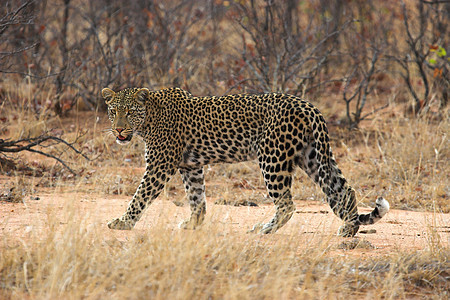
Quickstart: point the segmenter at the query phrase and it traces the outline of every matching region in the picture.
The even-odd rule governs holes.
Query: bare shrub
[[[404,38],[406,44],[405,48],[398,47],[398,44],[393,44],[391,56],[393,60],[397,62],[401,69],[400,74],[414,100],[413,110],[418,112],[429,104],[432,92],[438,92],[442,107],[448,103],[448,91],[450,87],[450,82],[448,78],[450,61],[446,52],[448,48],[448,14],[450,11],[450,3],[447,1],[418,1],[414,9],[409,9],[403,1],[401,5],[403,22],[403,29],[399,38]],[[416,78],[419,78],[418,84]]]
[[[185,66],[185,60],[197,55],[190,50],[196,49],[198,40],[191,31],[192,27],[200,21],[203,15],[197,8],[194,1],[182,1],[176,5],[165,4],[164,2],[135,1],[121,2],[96,1],[82,7],[68,6],[71,2],[66,0],[61,34],[59,35],[61,54],[66,50],[69,54],[63,55],[62,71],[64,76],[57,76],[57,86],[65,85],[73,88],[89,107],[94,107],[103,102],[99,100],[98,92],[102,87],[109,86],[116,88],[156,84],[172,84],[179,85],[192,74],[192,70]],[[70,38],[75,41],[66,46],[66,32],[65,27],[70,26],[82,26],[81,30],[75,30]]]
[[[36,47],[37,43],[34,34],[34,17],[35,5],[34,1],[14,1],[10,2],[7,2],[0,7],[0,37],[3,41],[0,45],[0,73],[20,73],[24,72],[23,67],[19,68],[13,64],[15,58],[19,57],[27,51]]]
[[[346,9],[348,13],[354,20],[346,31],[341,34],[340,41],[340,56],[341,61],[337,63],[344,72],[343,77],[342,96],[345,103],[347,123],[350,129],[358,126],[362,120],[382,109],[386,107],[387,103],[367,113],[362,113],[368,101],[373,98],[373,92],[380,88],[381,90],[379,79],[386,77],[386,46],[389,42],[389,37],[391,33],[391,23],[394,17],[393,13],[385,10],[379,11],[377,6],[371,1],[363,1],[351,6],[347,4]]]
[[[27,30],[4,30],[9,34],[7,39],[16,43],[3,52],[3,60],[8,55],[24,52],[21,57],[9,65],[3,64],[3,72],[13,72],[31,77],[32,82],[42,87],[42,79],[52,76],[55,87],[55,96],[52,100],[55,113],[61,115],[68,111],[81,99],[88,108],[94,108],[103,104],[97,92],[103,87],[122,88],[126,86],[150,86],[173,85],[188,87],[188,82],[202,70],[199,61],[208,45],[202,37],[206,33],[205,1],[186,0],[173,2],[135,0],[126,2],[94,1],[80,4],[69,0],[54,3],[40,2],[25,2],[24,7],[30,7],[26,22],[19,16],[26,10],[20,7],[4,14],[3,21],[6,25],[12,22],[29,25]],[[17,43],[33,39],[37,41],[32,45],[17,47]],[[27,51],[32,47],[36,48],[33,52]],[[24,59],[25,64],[17,62]]]
[[[353,128],[368,115],[364,111],[374,92],[379,88],[377,80],[380,70],[400,74],[415,102],[415,107],[425,107],[430,100],[437,98],[444,107],[448,101],[449,70],[447,31],[449,5],[448,1],[419,1],[416,6],[370,1],[357,2],[312,0],[306,1],[275,1],[271,0],[229,1],[189,0],[163,1],[134,0],[123,2],[101,0],[88,2],[78,2],[71,0],[53,1],[9,1],[0,10],[0,36],[7,42],[0,44],[0,71],[17,80],[25,78],[33,85],[34,109],[39,110],[49,99],[56,115],[63,115],[79,103],[90,110],[103,105],[98,93],[101,88],[107,86],[118,89],[128,86],[147,86],[154,89],[166,86],[179,86],[194,92],[227,93],[232,91],[261,92],[280,91],[298,95],[306,92],[310,98],[325,90],[330,83],[338,86],[347,107],[347,120]],[[388,66],[387,58],[396,62],[396,67]],[[51,90],[52,98],[43,94],[44,89]]]
[[[301,93],[304,89],[308,91],[321,85],[327,80],[320,77],[335,49],[333,43],[337,38],[344,26],[330,26],[329,22],[320,13],[321,2],[313,1],[304,4],[291,0],[289,1],[260,1],[240,2],[236,4],[237,15],[235,19],[242,30],[241,37],[242,44],[240,52],[241,67],[236,70],[235,79],[236,84],[243,84],[249,92],[260,92],[283,91],[295,94]]]

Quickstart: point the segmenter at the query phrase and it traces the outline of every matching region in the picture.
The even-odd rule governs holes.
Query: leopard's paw
[[[132,223],[121,220],[123,219],[117,218],[112,220],[108,223],[108,227],[111,229],[122,230],[131,230],[134,226]]]
[[[355,236],[359,229],[359,227],[358,225],[348,224],[346,223],[339,228],[338,232],[338,236],[347,237],[351,237]]]
[[[258,223],[254,225],[252,229],[248,230],[247,233],[259,233],[261,229],[262,229],[264,224],[262,223]]]
[[[248,233],[267,234],[275,232],[277,229],[275,225],[271,223],[259,223],[255,225],[254,225],[252,229],[248,231]]]
[[[193,230],[197,228],[200,225],[196,222],[192,221],[192,218],[186,220],[181,222],[178,226],[181,229]]]

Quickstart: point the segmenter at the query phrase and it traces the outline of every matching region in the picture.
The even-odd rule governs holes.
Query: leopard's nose
[[[120,134],[123,130],[123,128],[116,128],[116,131]]]

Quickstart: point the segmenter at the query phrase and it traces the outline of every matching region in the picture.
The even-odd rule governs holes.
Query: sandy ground
[[[448,247],[450,240],[450,214],[405,211],[392,209],[378,224],[362,227],[355,239],[336,237],[337,228],[342,224],[332,213],[328,206],[319,202],[296,201],[297,211],[287,225],[278,231],[274,236],[298,240],[300,248],[303,243],[313,243],[327,238],[334,247],[333,253],[356,255],[380,255],[403,251],[425,250],[438,241]],[[53,192],[36,194],[39,200],[28,199],[23,203],[0,202],[0,236],[13,236],[20,240],[27,240],[29,236],[43,235],[49,227],[49,219],[56,218],[62,228],[72,218],[78,218],[90,226],[97,226],[107,239],[114,238],[124,241],[138,234],[150,234],[152,226],[159,222],[175,230],[180,230],[176,225],[189,216],[189,206],[185,205],[181,207],[166,199],[157,199],[146,212],[141,220],[132,231],[121,231],[109,230],[106,224],[110,219],[120,216],[125,210],[130,197],[112,195],[104,196],[97,194],[66,191],[58,194]],[[244,238],[248,236],[247,231],[256,223],[269,220],[275,211],[273,205],[266,204],[256,207],[221,205],[214,204],[212,200],[208,200],[207,207],[208,211],[204,226],[218,226],[219,230],[239,234]],[[371,208],[365,209],[360,208],[360,212],[368,212]]]

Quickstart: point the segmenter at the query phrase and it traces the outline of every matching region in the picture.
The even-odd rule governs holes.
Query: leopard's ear
[[[142,106],[146,105],[145,104],[145,101],[148,99],[150,91],[146,88],[141,88],[134,94],[135,98],[136,101]]]
[[[102,92],[102,96],[105,100],[105,102],[108,106],[116,93],[112,90],[108,88],[103,88],[101,94]]]

